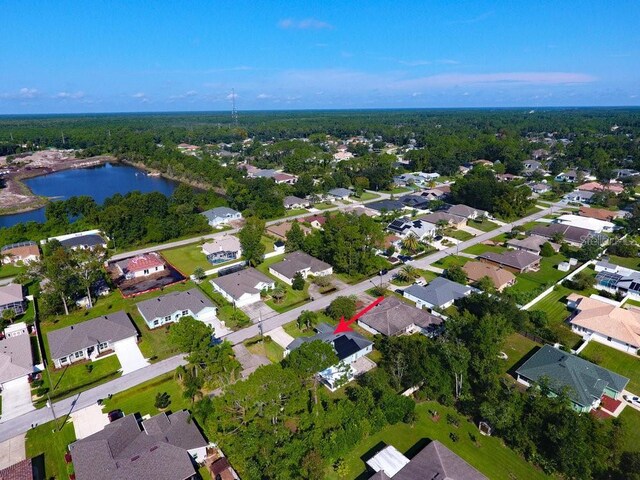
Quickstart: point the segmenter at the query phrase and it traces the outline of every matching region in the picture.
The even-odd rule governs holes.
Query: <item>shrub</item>
[[[166,392],[161,393],[159,392],[156,396],[154,405],[157,409],[161,410],[165,409],[170,405],[171,401],[170,395]]]

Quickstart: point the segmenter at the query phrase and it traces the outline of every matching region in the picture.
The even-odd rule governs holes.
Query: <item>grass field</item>
[[[347,478],[368,479],[371,473],[366,473],[366,467],[363,459],[367,459],[385,445],[392,445],[404,453],[409,452],[410,457],[432,440],[438,440],[488,477],[492,479],[538,479],[549,478],[529,464],[512,450],[504,446],[501,440],[495,437],[486,437],[479,434],[477,427],[455,413],[454,409],[432,402],[426,402],[416,407],[417,420],[413,426],[402,423],[385,427],[379,432],[362,440],[346,459],[347,472],[341,478],[334,472],[329,472],[324,477],[330,479]],[[454,414],[461,418],[459,428],[446,423],[446,414]],[[438,412],[440,419],[436,422],[432,420],[429,412],[434,410]],[[450,437],[451,432],[458,436],[458,441],[454,442]]]
[[[309,283],[305,281],[305,286],[303,290],[295,290],[290,286],[279,280],[269,274],[269,266],[282,261],[285,255],[283,254],[267,259],[256,268],[263,273],[268,276],[275,279],[277,283],[281,284],[286,289],[286,294],[284,298],[280,303],[276,303],[273,299],[267,300],[265,303],[280,314],[294,308],[298,307],[305,303],[309,300],[308,291]]]
[[[446,269],[454,265],[462,266],[466,263],[471,260],[470,258],[452,255],[449,255],[434,263],[433,265],[440,268]]]
[[[207,259],[201,248],[201,243],[191,244],[172,249],[164,250],[161,253],[164,258],[184,275],[187,276],[192,275],[196,268],[200,267],[206,270],[210,270],[213,266]]]
[[[171,372],[114,395],[110,400],[105,400],[104,405],[104,412],[116,409],[120,409],[126,414],[132,414],[139,413],[144,416],[148,414],[153,415],[159,413],[158,409],[154,406],[156,394],[161,393],[168,393],[171,399],[171,403],[168,409],[174,412],[190,407],[190,400],[183,397],[181,388],[174,378],[174,373]]]
[[[620,415],[619,418],[622,422],[622,435],[620,440],[622,445],[621,450],[623,451],[640,452],[640,412],[632,408],[627,406]]]
[[[11,277],[15,276],[25,271],[26,268],[23,266],[17,266],[10,264],[2,264],[0,267],[0,278],[4,278]]]
[[[382,193],[391,194],[400,194],[407,193],[415,191],[414,190],[408,187],[396,187],[390,190],[385,190],[381,191]]]
[[[557,269],[557,265],[567,259],[562,255],[557,254],[551,257],[542,258],[540,265],[540,269],[536,272],[526,272],[521,274],[517,274],[517,283],[512,287],[514,291],[529,292],[534,292],[548,288],[559,281],[571,272],[563,272]],[[594,271],[586,269],[586,272]]]
[[[474,220],[467,222],[468,226],[480,230],[484,232],[488,232],[493,230],[499,227],[499,225],[495,223],[485,219],[485,220],[479,222]]]
[[[285,216],[286,217],[291,217],[308,213],[308,210],[304,208],[297,208],[299,209],[295,209],[287,210]]]
[[[636,258],[630,257],[631,258],[617,256],[613,255],[609,255],[609,260],[610,262],[627,268],[636,270],[640,269],[640,258]]]
[[[461,241],[465,241],[475,237],[471,233],[461,230],[450,228],[444,229],[443,235],[447,237],[453,238]]]
[[[248,350],[253,354],[262,355],[266,357],[273,363],[278,363],[283,359],[284,355],[284,349],[274,341],[269,338],[270,337],[265,337],[266,340],[261,341],[257,343],[250,345],[246,345]]]
[[[71,423],[65,424],[60,431],[53,431],[56,426],[53,422],[48,422],[28,431],[26,437],[25,445],[27,458],[33,458],[40,455],[44,455],[45,471],[43,477],[49,479],[53,478],[60,479],[64,479],[68,478],[67,467],[64,456],[67,451],[67,446],[76,440],[74,428]],[[57,426],[61,425],[61,420],[58,420]]]
[[[490,252],[497,253],[502,253],[508,250],[507,248],[500,246],[487,245],[485,244],[479,243],[467,248],[463,252],[475,255],[480,255],[484,253]]]
[[[572,291],[562,286],[556,286],[554,290],[530,308],[531,311],[538,310],[544,311],[547,315],[549,322],[549,328],[558,335],[559,341],[567,347],[572,347],[579,342],[581,337],[571,331],[565,321],[569,314],[569,311],[566,306],[566,298]]]
[[[518,333],[513,333],[506,338],[502,351],[507,354],[508,358],[504,361],[504,367],[503,371],[506,373],[511,371],[522,359],[526,355],[535,348],[541,346],[541,345]]]
[[[374,200],[380,198],[380,195],[370,192],[364,191],[360,197],[356,197],[358,200],[362,202]]]
[[[591,340],[581,353],[581,356],[601,366],[613,371],[630,379],[627,389],[637,395],[640,395],[640,358],[631,355]]]

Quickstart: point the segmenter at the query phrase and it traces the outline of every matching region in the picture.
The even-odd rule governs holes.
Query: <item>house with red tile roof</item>
[[[121,274],[128,279],[143,277],[155,274],[164,270],[166,265],[162,257],[155,252],[139,255],[117,262],[116,265]]]

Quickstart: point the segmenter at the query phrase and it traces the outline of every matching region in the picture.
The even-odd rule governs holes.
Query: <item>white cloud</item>
[[[57,93],[54,97],[54,98],[66,100],[67,99],[81,99],[85,97],[85,93],[81,91],[73,92],[68,92],[64,91]]]
[[[0,94],[0,98],[9,99],[33,99],[41,95],[38,89],[32,88],[23,87],[16,92],[9,92]]]
[[[289,29],[310,30],[331,29],[335,28],[332,25],[326,22],[311,18],[299,20],[288,18],[287,19],[283,19],[278,22],[278,27],[282,29]]]
[[[263,93],[261,93],[256,96],[257,99],[269,99],[273,98],[273,96],[269,94]]]
[[[227,100],[235,99],[239,98],[239,95],[236,93],[229,93],[226,97]]]
[[[132,95],[131,96],[131,97],[138,100],[142,103],[148,103],[149,101],[149,99],[147,95],[143,92],[138,92]]]

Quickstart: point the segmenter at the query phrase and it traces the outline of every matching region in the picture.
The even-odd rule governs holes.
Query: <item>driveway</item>
[[[241,373],[242,377],[246,378],[258,368],[264,365],[269,365],[271,362],[264,356],[251,353],[244,344],[239,344],[232,347],[237,360],[239,361],[243,369]]]
[[[266,333],[266,335],[270,337],[279,345],[283,348],[286,349],[289,344],[295,339],[290,335],[281,327],[277,327],[277,328]]]
[[[143,356],[138,346],[135,338],[130,338],[114,343],[114,349],[122,368],[122,376],[145,367],[149,365],[149,363]]]
[[[31,389],[28,381],[28,377],[23,377],[4,384],[4,389],[1,394],[2,398],[2,413],[1,417],[3,422],[20,416],[34,409],[31,398]]]
[[[278,315],[278,313],[267,305],[262,301],[258,301],[258,302],[240,307],[239,307],[243,312],[247,314],[253,323],[257,323],[260,319],[264,320]]]
[[[107,414],[102,412],[102,407],[96,404],[94,404],[88,407],[72,412],[70,416],[72,421],[77,439],[82,439],[87,437],[102,430],[109,422]]]
[[[26,459],[25,441],[26,433],[24,433],[0,443],[0,470],[4,469]]]
[[[461,230],[476,236],[483,234],[485,232],[470,226],[466,225],[459,228]]]
[[[213,314],[207,317],[201,318],[200,317],[200,321],[213,328],[215,337],[219,338],[232,332],[231,330],[222,324],[215,314]]]

